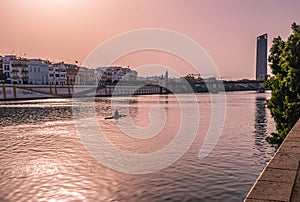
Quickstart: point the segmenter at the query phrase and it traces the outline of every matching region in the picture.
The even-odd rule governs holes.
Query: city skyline
[[[7,54],[11,53],[52,60],[69,62],[78,61],[82,63],[93,50],[100,44],[114,36],[134,29],[155,28],[168,29],[183,34],[192,39],[204,48],[216,64],[222,77],[236,79],[246,78],[255,79],[256,43],[256,37],[267,32],[269,36],[268,49],[272,46],[272,39],[279,35],[285,38],[290,32],[291,22],[299,22],[300,16],[298,10],[300,3],[294,0],[284,1],[275,0],[271,2],[258,0],[246,2],[232,0],[224,2],[216,1],[143,1],[130,0],[126,1],[109,1],[57,0],[28,0],[24,1],[10,0],[4,0],[0,2],[2,31],[0,41],[1,45],[0,52]],[[116,61],[113,65],[130,66],[134,68],[155,63],[161,66],[172,67],[182,75],[193,73],[191,67],[184,61],[169,54],[155,51],[145,51],[131,54]],[[152,75],[157,75],[157,68],[146,69],[145,74]],[[141,72],[141,76],[146,76]]]

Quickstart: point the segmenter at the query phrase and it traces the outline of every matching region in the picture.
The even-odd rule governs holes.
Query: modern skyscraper
[[[257,48],[256,65],[256,80],[260,81],[264,81],[265,77],[267,74],[267,37],[268,39],[267,34],[263,34],[263,35],[257,37]]]

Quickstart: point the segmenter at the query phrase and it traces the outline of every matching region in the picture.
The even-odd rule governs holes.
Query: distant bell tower
[[[165,76],[164,80],[165,78],[166,85],[168,82],[168,71],[166,70]]]
[[[257,45],[256,62],[256,80],[259,81],[264,81],[265,77],[267,74],[267,42],[268,38],[267,34],[263,34],[263,35],[257,37]]]

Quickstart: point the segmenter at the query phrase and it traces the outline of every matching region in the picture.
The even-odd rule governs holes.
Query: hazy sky
[[[176,31],[189,37],[201,45],[212,58],[223,77],[231,77],[232,79],[247,78],[253,79],[255,71],[256,37],[261,34],[269,33],[269,48],[274,37],[279,35],[285,38],[290,34],[290,26],[293,21],[300,23],[300,0],[181,0],[0,0],[0,54],[6,54],[11,53],[24,54],[28,57],[38,57],[57,61],[62,60],[69,62],[79,61],[83,62],[86,58],[99,44],[116,35],[133,29],[148,28],[162,28]],[[182,74],[194,73],[188,64],[174,56],[161,52],[147,51],[142,53],[134,53],[118,60],[115,64],[130,66],[134,68],[141,65],[145,65],[154,63],[174,68]],[[162,74],[154,68],[146,70],[150,74]]]

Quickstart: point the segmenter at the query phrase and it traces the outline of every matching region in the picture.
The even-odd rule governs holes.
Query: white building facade
[[[49,84],[52,85],[65,85],[67,84],[66,67],[64,63],[62,62],[58,63],[52,64],[49,65],[49,78],[48,76]]]
[[[43,85],[49,84],[49,78],[48,80],[49,70],[49,65],[44,62],[45,61],[40,60],[36,60],[32,59],[34,60],[29,60],[27,64],[28,66],[28,84]]]
[[[11,82],[10,80],[11,74],[11,59],[16,59],[16,56],[10,55],[6,55],[8,56],[4,56],[2,59],[3,70],[3,74],[5,74],[7,78],[8,81]]]
[[[131,68],[126,68],[115,66],[113,67],[98,67],[95,71],[95,80],[96,84],[115,83],[121,80],[129,81],[133,81],[138,79],[137,78],[138,75],[136,71],[129,69]]]
[[[13,59],[10,59],[10,83],[15,84],[28,84],[28,72],[27,59],[21,58],[17,58]]]

